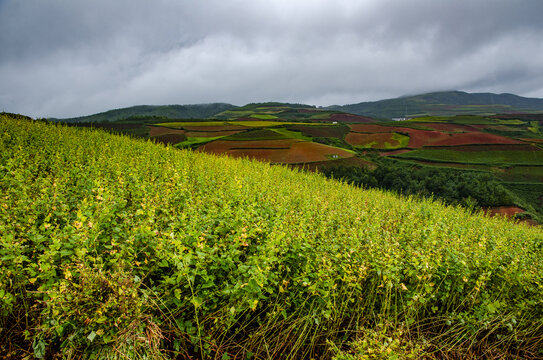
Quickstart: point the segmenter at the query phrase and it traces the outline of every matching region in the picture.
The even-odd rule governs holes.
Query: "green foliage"
[[[264,120],[268,120],[277,119],[278,117],[274,115],[270,114],[251,114],[250,117],[253,118]]]
[[[543,333],[543,230],[525,227],[430,201],[362,189],[282,167],[191,152],[95,130],[52,125],[0,116],[0,338],[0,350],[19,349],[13,358],[22,358],[31,353],[48,358],[237,358],[330,358],[349,341],[363,351],[376,348],[390,332],[380,332],[378,324],[390,324],[389,329],[403,327],[415,345],[424,337],[426,354],[444,349],[460,358],[472,352],[524,357],[537,352]],[[401,334],[392,332],[392,351],[407,355],[419,349],[406,343]]]
[[[310,141],[312,140],[312,138],[307,136],[302,135],[302,133],[298,131],[292,131],[285,128],[275,128],[271,130],[282,135],[286,138],[292,138],[301,140]]]
[[[355,185],[370,188],[379,188],[389,190],[408,195],[418,195],[430,197],[436,196],[450,204],[460,204],[481,207],[493,207],[513,204],[513,200],[501,183],[492,175],[488,173],[443,168],[425,167],[410,165],[405,165],[387,161],[379,161],[379,167],[374,170],[367,168],[353,166],[351,167],[323,168],[323,173],[328,176],[344,180]]]
[[[357,334],[357,339],[351,343],[346,350],[339,350],[332,360],[397,360],[420,359],[425,357],[425,346],[423,342],[419,344],[414,343],[409,339],[409,335],[404,326],[395,326],[391,329],[386,326],[378,326],[377,330],[371,329],[364,329]]]
[[[450,149],[432,149],[426,148],[414,150],[407,153],[394,155],[394,157],[405,159],[409,159],[439,162],[445,162],[466,164],[501,165],[543,165],[543,151],[518,151],[514,150],[506,151],[477,151],[474,147],[474,151],[455,151],[452,146]]]
[[[155,125],[160,126],[162,126],[170,128],[179,128],[190,127],[199,126],[203,127],[214,126],[224,126],[228,125],[227,123],[220,121],[209,121],[206,120],[202,121],[183,121],[167,122],[155,124]]]
[[[223,136],[219,136],[217,137],[191,137],[187,138],[187,140],[180,142],[174,145],[175,147],[180,148],[196,148],[206,143],[223,138],[226,138]]]

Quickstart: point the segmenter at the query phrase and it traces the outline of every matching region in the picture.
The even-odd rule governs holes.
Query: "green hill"
[[[398,98],[339,106],[337,104],[326,109],[343,111],[355,114],[384,119],[419,116],[433,115],[438,116],[445,116],[467,114],[494,114],[517,113],[543,112],[543,99],[521,97],[513,94],[469,93],[458,91],[447,91],[443,92],[436,92],[413,96],[407,96]]]
[[[118,109],[111,110],[97,114],[73,118],[49,119],[62,122],[90,122],[94,123],[105,122],[110,122],[126,120],[137,121],[142,121],[151,118],[168,119],[196,119],[207,118],[227,110],[237,108],[233,105],[224,103],[214,103],[210,104],[180,105],[163,105],[159,106],[147,105],[141,105]]]
[[[543,350],[543,231],[538,227],[523,226],[431,201],[356,188],[315,174],[296,172],[284,167],[181,150],[96,130],[44,123],[0,115],[0,338],[0,353],[16,358],[169,358],[259,359],[270,358],[439,358],[445,354],[454,358],[537,358]]]

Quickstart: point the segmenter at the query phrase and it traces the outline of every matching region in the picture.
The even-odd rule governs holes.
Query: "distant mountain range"
[[[193,119],[208,118],[214,115],[238,107],[234,105],[223,103],[213,103],[209,104],[177,105],[141,105],[118,109],[111,110],[91,115],[79,117],[58,119],[54,118],[49,120],[53,120],[72,123],[75,122],[108,122],[127,120],[137,120],[141,118],[147,119],[152,118],[162,119],[166,118],[171,119]]]
[[[468,93],[460,91],[444,91],[384,100],[346,105],[336,105],[320,108],[321,110],[337,111],[387,120],[395,118],[427,116],[431,115],[436,116],[467,115],[467,114],[478,115],[521,113],[543,113],[543,99],[523,97],[511,94],[477,93]],[[108,111],[92,115],[72,118],[58,119],[49,119],[64,122],[86,122],[127,121],[157,119],[200,119],[213,117],[226,111],[240,108],[234,105],[225,103],[214,103],[210,104],[182,105],[164,105],[158,106],[142,105]],[[309,108],[314,106],[305,105]]]
[[[460,91],[444,91],[424,94],[370,102],[364,102],[341,106],[337,105],[326,107],[326,109],[340,111],[382,119],[425,116],[431,115],[436,116],[467,115],[466,114],[480,115],[514,113],[524,113],[543,112],[543,99],[523,97],[511,94],[477,93],[468,93]]]

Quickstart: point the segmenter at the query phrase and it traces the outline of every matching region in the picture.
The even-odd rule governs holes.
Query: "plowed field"
[[[185,141],[187,138],[185,134],[164,134],[166,135],[161,135],[153,138],[156,142],[166,144],[172,144],[172,145]]]
[[[479,132],[470,132],[468,133],[464,133],[450,134],[445,137],[437,138],[433,141],[430,142],[426,145],[441,146],[455,146],[459,145],[480,144],[522,144],[522,142],[514,139],[492,134]]]
[[[276,163],[283,163],[287,164],[300,163],[331,160],[335,155],[339,158],[347,158],[355,155],[345,150],[321,144],[293,139],[287,139],[285,140],[236,141],[230,141],[218,140],[204,145],[198,148],[199,151],[218,154],[225,153],[237,157],[248,157],[254,159]]]
[[[152,137],[164,135],[169,134],[185,134],[185,130],[173,129],[160,126],[152,126],[148,125],[149,131],[149,136]]]
[[[282,149],[289,148],[295,143],[301,141],[294,139],[285,139],[281,140],[269,140],[247,141],[237,141],[217,140],[206,144],[198,148],[198,150],[210,153],[221,154],[233,149],[270,149],[277,148]]]

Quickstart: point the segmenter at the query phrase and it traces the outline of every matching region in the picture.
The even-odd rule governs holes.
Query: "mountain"
[[[444,92],[436,92],[371,102],[364,102],[340,106],[336,105],[327,107],[327,109],[340,111],[383,119],[432,115],[437,116],[447,116],[463,114],[483,115],[494,114],[543,112],[543,99],[522,97],[513,94],[471,93],[459,91],[446,91]]]
[[[176,119],[181,118],[185,119],[198,118],[208,118],[225,111],[236,108],[237,106],[225,103],[213,103],[209,104],[177,105],[141,105],[118,109],[111,110],[87,116],[58,119],[49,119],[64,122],[91,122],[120,121],[129,119],[132,120],[140,118],[167,118]]]

